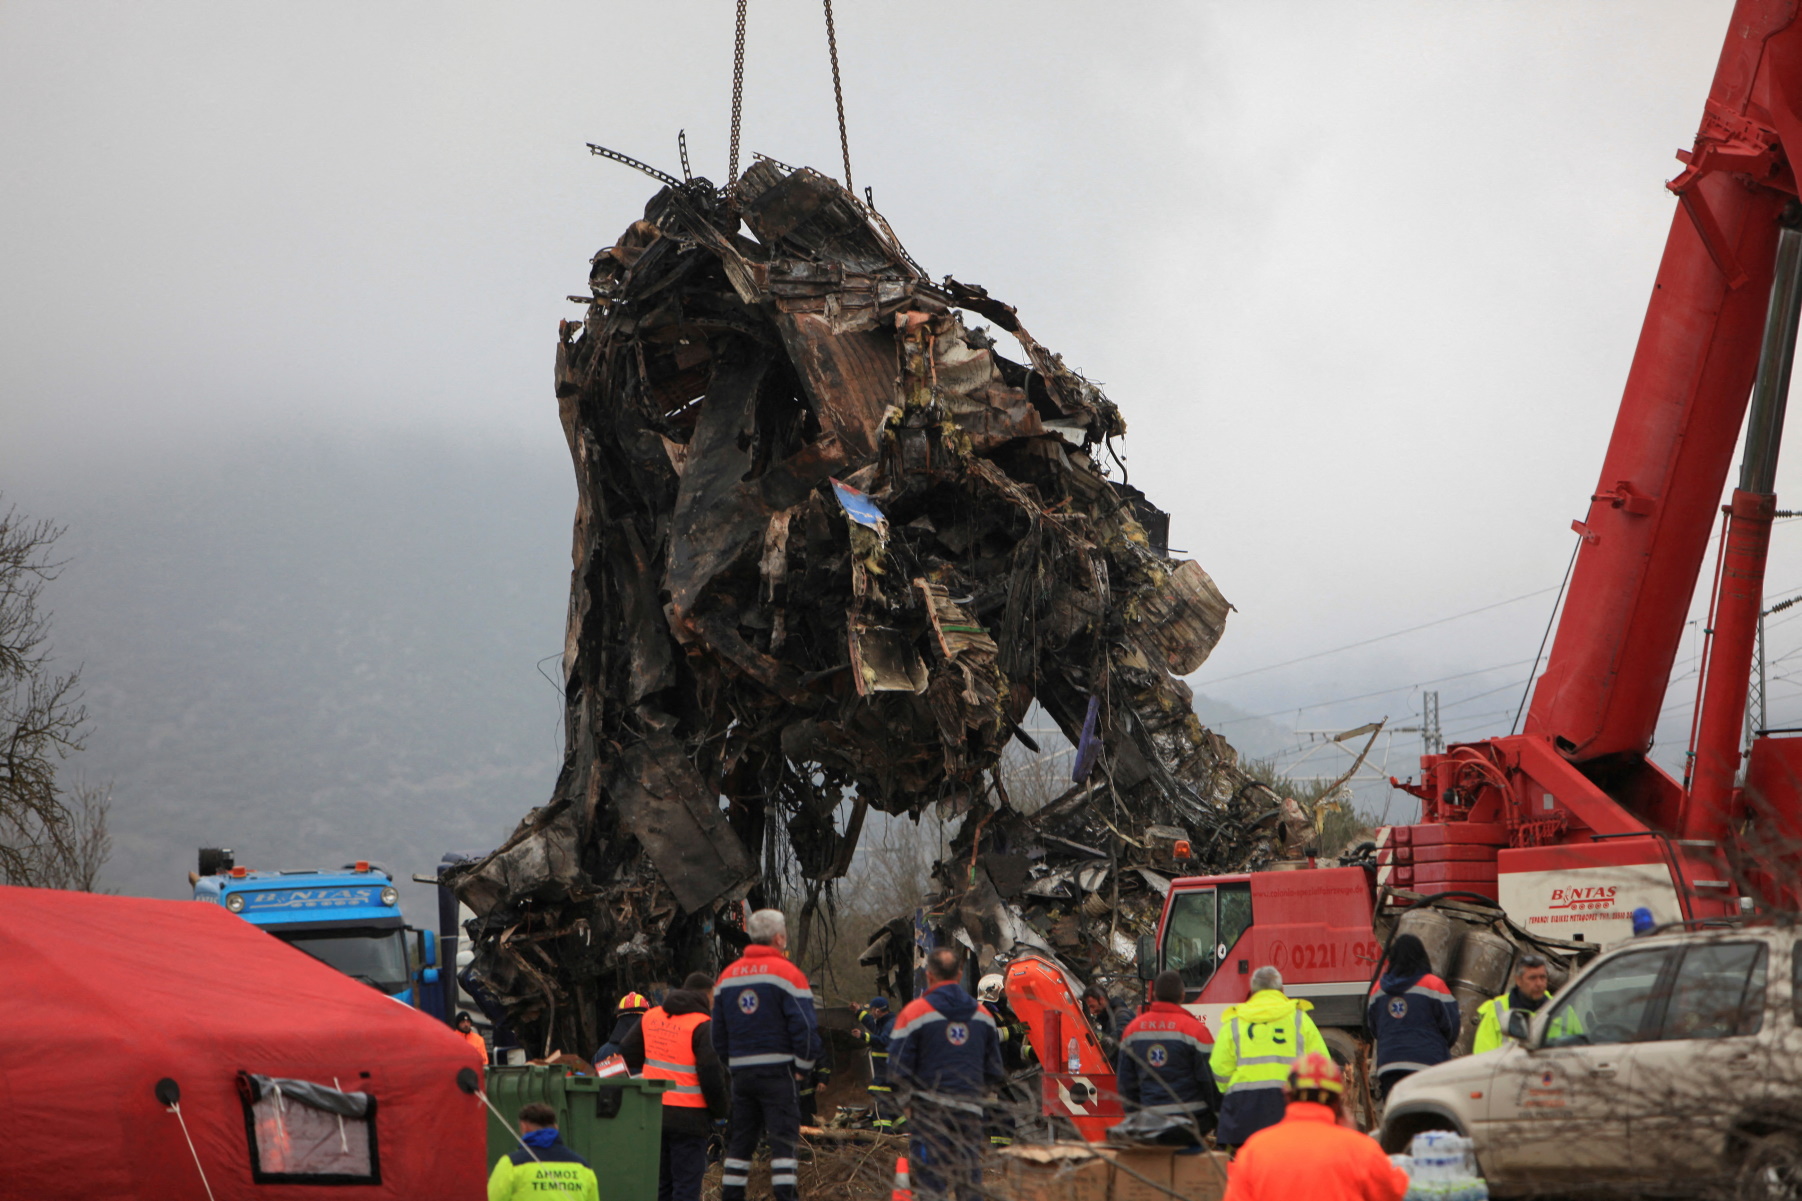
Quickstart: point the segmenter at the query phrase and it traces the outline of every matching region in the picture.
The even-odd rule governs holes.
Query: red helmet
[[[1290,1088],[1295,1091],[1316,1090],[1343,1093],[1344,1087],[1343,1070],[1330,1057],[1316,1053],[1310,1053],[1297,1060],[1292,1068],[1289,1080]]]
[[[644,996],[636,992],[630,992],[621,998],[616,1008],[619,1013],[634,1012],[644,1012],[651,1008],[651,1002]]]

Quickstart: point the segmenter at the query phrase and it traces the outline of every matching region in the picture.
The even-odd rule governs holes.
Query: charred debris
[[[566,756],[554,793],[498,850],[448,877],[475,914],[476,973],[532,1047],[594,1047],[619,993],[735,954],[740,900],[797,909],[796,958],[825,925],[834,887],[848,876],[869,809],[916,818],[931,807],[963,819],[927,904],[928,923],[989,961],[1029,947],[1053,954],[1082,978],[1129,974],[1134,936],[1148,929],[1172,871],[1234,870],[1279,856],[1308,835],[1307,823],[1243,771],[1228,743],[1199,724],[1183,682],[1217,644],[1230,606],[1200,566],[1168,553],[1168,515],[1102,466],[1126,425],[1115,404],[1026,331],[1013,308],[954,278],[932,283],[876,212],[825,175],[760,158],[730,191],[674,180],[592,265],[586,319],[561,324],[555,389],[579,487],[565,652]],[[1070,788],[1029,815],[1012,805],[997,763],[1011,739],[1038,753],[1023,724],[1035,704],[1078,749]],[[867,953],[906,995],[914,946],[909,919],[875,932]],[[1004,355],[995,329],[1020,348]]]

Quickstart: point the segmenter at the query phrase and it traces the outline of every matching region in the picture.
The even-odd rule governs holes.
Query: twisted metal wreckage
[[[1027,947],[1053,954],[1083,977],[1127,970],[1133,936],[1154,921],[1179,840],[1193,841],[1188,870],[1236,868],[1273,857],[1301,825],[1196,718],[1184,683],[1218,642],[1229,606],[1198,564],[1169,557],[1166,515],[1097,462],[1126,426],[1115,404],[1027,333],[1011,307],[951,278],[932,284],[876,212],[825,175],[760,159],[728,193],[700,179],[665,186],[615,245],[594,257],[585,321],[562,323],[555,386],[579,486],[565,655],[566,757],[553,795],[496,851],[446,877],[473,912],[477,978],[501,1000],[528,1047],[594,1047],[621,991],[717,963],[743,943],[736,902],[800,902],[797,959],[854,856],[869,808],[917,818],[931,805],[964,817],[927,907],[938,930],[991,959]],[[1035,702],[1078,749],[1074,786],[1030,815],[1012,806],[997,763],[1011,738],[1039,752],[1021,723]],[[914,947],[909,919],[897,919],[865,952],[906,996]],[[1019,342],[1025,362],[1008,359],[964,313],[982,316]]]

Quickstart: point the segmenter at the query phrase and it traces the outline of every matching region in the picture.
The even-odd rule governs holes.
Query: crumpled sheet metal
[[[1239,799],[1246,781],[1229,746],[1200,726],[1179,674],[1198,667],[1222,635],[1229,605],[1199,565],[1167,556],[1168,516],[1101,466],[1126,424],[1111,400],[1028,334],[1012,308],[956,280],[928,281],[877,216],[827,176],[758,160],[728,200],[703,181],[664,190],[592,266],[586,319],[562,324],[555,388],[579,486],[565,655],[566,759],[553,795],[493,856],[457,870],[453,884],[476,913],[477,970],[533,1044],[592,1047],[609,997],[659,976],[709,966],[733,949],[732,902],[778,903],[799,884],[809,911],[848,868],[867,807],[916,816],[932,804],[1015,829],[996,762],[1035,701],[1073,741],[1095,696],[1101,749],[1090,778],[1043,819],[1061,835],[1100,846],[1150,822],[1195,828],[1222,863],[1241,853],[1248,828]],[[1010,359],[972,313],[1012,335],[1022,354]],[[1039,939],[996,917],[994,937]]]

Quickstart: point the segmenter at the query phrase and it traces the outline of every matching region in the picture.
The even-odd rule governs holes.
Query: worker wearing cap
[[[1308,1054],[1292,1065],[1284,1080],[1285,1109],[1280,1121],[1253,1134],[1241,1145],[1230,1169],[1223,1201],[1401,1201],[1411,1185],[1407,1173],[1392,1164],[1376,1140],[1343,1123],[1343,1075],[1339,1066],[1324,1054]]]
[[[540,1102],[524,1105],[518,1114],[519,1146],[501,1156],[494,1165],[487,1185],[487,1201],[524,1201],[528,1199],[559,1198],[569,1201],[599,1201],[597,1178],[589,1163],[561,1141],[555,1109]]]
[[[1482,1004],[1479,1008],[1479,1022],[1472,1046],[1472,1054],[1501,1048],[1508,1040],[1507,1031],[1508,1014],[1516,1008],[1535,1014],[1552,996],[1549,990],[1549,970],[1545,959],[1535,954],[1523,954],[1517,964],[1513,986],[1509,991]]]
[[[1214,1127],[1219,1104],[1219,1092],[1210,1070],[1211,1037],[1196,1017],[1183,1007],[1184,983],[1179,972],[1167,969],[1154,979],[1152,1003],[1123,1030],[1117,1066],[1117,1088],[1127,1112],[1144,1109],[1190,1122],[1192,1139],[1196,1144]]]
[[[1237,1147],[1254,1133],[1283,1119],[1284,1091],[1291,1064],[1305,1054],[1328,1055],[1326,1044],[1308,1013],[1311,1003],[1286,997],[1281,974],[1274,966],[1265,965],[1251,973],[1251,998],[1224,1011],[1210,1058],[1210,1068],[1223,1094],[1215,1140],[1221,1147]]]
[[[970,1201],[979,1195],[986,1112],[984,1093],[998,1087],[1004,1079],[998,1036],[993,1018],[958,982],[963,970],[960,956],[954,948],[939,947],[926,956],[926,992],[909,1003],[897,1017],[891,1038],[891,1071],[900,1098],[908,1107],[910,1181],[916,1201],[937,1201],[955,1194]]]
[[[872,998],[857,1014],[856,1038],[869,1047],[870,1079],[867,1091],[871,1102],[872,1124],[878,1130],[889,1130],[894,1127],[896,1116],[888,1070],[890,1037],[895,1021],[886,998],[879,996]]]
[[[488,1052],[487,1045],[480,1032],[475,1029],[472,1016],[466,1012],[459,1012],[456,1016],[454,1025],[457,1033],[477,1051],[486,1062]]]
[[[624,995],[616,1007],[616,1019],[608,1038],[591,1059],[598,1065],[620,1052],[626,1039],[638,1026],[644,1015],[651,1007],[649,999],[634,990]]]
[[[632,1072],[647,1080],[663,1080],[658,1201],[700,1201],[714,1119],[727,1114],[727,1082],[712,1042],[710,1013],[713,979],[705,973],[690,973],[680,989],[669,990],[661,1004],[647,1011],[638,1027],[626,1038],[621,1054]]]
[[[752,1158],[761,1137],[767,1137],[771,1153],[771,1187],[778,1201],[796,1201],[797,1171],[796,1149],[801,1125],[795,1073],[811,1070],[821,1054],[811,989],[804,974],[786,957],[786,918],[779,909],[753,911],[745,925],[750,941],[742,957],[727,967],[715,983],[711,1026],[714,1049],[731,1073],[731,1114],[722,1173],[722,1201],[745,1201]]]

